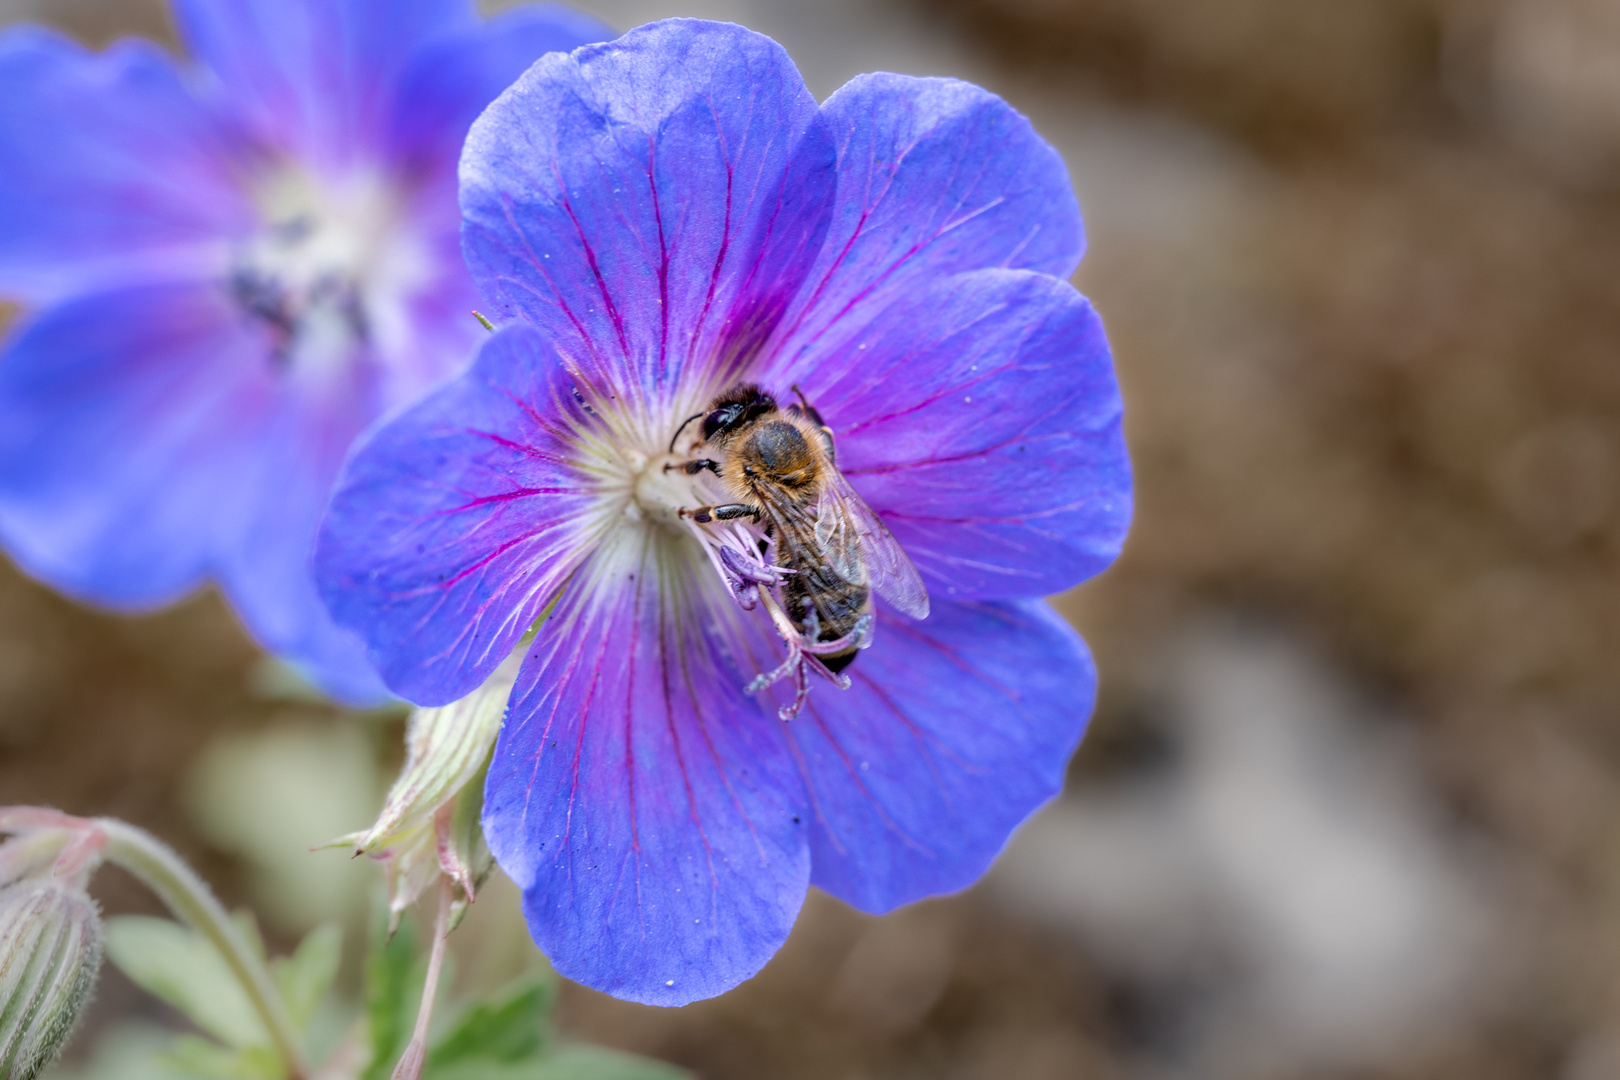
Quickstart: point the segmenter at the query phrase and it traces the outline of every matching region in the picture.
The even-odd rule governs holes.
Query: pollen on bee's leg
[[[804,665],[820,674],[837,688],[841,690],[848,690],[852,684],[850,677],[840,672],[835,672],[819,659],[816,655],[806,652],[803,657]]]
[[[760,674],[745,687],[745,692],[751,694],[761,692],[791,673],[801,664],[801,656],[790,647],[789,654],[786,660],[772,671]]]
[[[835,642],[817,643],[807,640],[790,621],[773,594],[762,591],[761,596],[788,651],[788,657],[776,668],[758,676],[746,686],[745,693],[759,693],[791,674],[794,678],[795,692],[791,703],[778,709],[779,718],[789,720],[798,715],[808,697],[810,690],[809,674],[813,670],[841,690],[848,690],[852,684],[848,676],[831,670],[815,655],[847,650],[863,636],[870,636],[869,616],[864,616],[851,634]]]
[[[786,721],[795,718],[802,709],[810,691],[807,660],[812,658],[790,647],[790,654],[786,661],[773,671],[759,676],[746,687],[747,693],[759,693],[789,674],[794,676],[794,696],[792,701],[778,709],[779,719]]]
[[[802,709],[809,695],[810,686],[805,663],[799,663],[795,671],[795,694],[792,702],[779,708],[778,714],[779,720],[788,721],[794,719]]]
[[[795,718],[802,709],[810,692],[809,674],[812,669],[842,690],[848,690],[852,684],[849,676],[833,672],[815,656],[803,649],[802,643],[788,643],[789,655],[783,663],[771,671],[758,676],[745,687],[745,692],[752,694],[761,692],[790,674],[794,677],[795,692],[792,702],[778,709],[779,718],[785,721]]]

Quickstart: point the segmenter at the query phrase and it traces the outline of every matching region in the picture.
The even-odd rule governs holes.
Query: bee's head
[[[727,437],[776,410],[777,405],[774,399],[754,384],[738,384],[720,395],[711,403],[710,410],[703,418],[702,432],[704,441],[725,441]]]

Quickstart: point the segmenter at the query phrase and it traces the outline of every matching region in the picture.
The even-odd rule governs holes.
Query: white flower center
[[[242,309],[269,329],[276,346],[274,362],[299,374],[318,376],[340,370],[357,346],[370,343],[386,351],[407,342],[406,299],[429,277],[430,263],[423,244],[406,225],[400,192],[376,175],[357,175],[340,183],[322,183],[301,170],[286,168],[271,174],[256,192],[264,228],[239,254],[230,278],[232,293]]]
[[[634,520],[648,520],[669,528],[680,528],[680,521],[677,513],[680,508],[692,508],[710,501],[696,482],[697,478],[688,476],[680,469],[687,459],[675,455],[660,454],[649,457],[638,453],[631,464],[636,471],[626,515]]]

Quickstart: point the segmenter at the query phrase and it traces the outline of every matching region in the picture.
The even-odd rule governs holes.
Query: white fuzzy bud
[[[0,889],[0,1080],[32,1080],[55,1058],[73,1031],[93,991],[102,961],[102,929],[95,902],[71,881],[49,878],[41,880],[23,880]]]

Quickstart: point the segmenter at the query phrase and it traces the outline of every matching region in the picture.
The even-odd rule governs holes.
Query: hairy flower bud
[[[26,880],[0,889],[0,1080],[29,1080],[39,1074],[65,1044],[93,991],[102,960],[102,928],[95,904],[84,891],[61,879]]]
[[[75,837],[69,829],[43,829],[0,843],[0,889],[26,879],[45,876],[53,864],[72,843]]]

